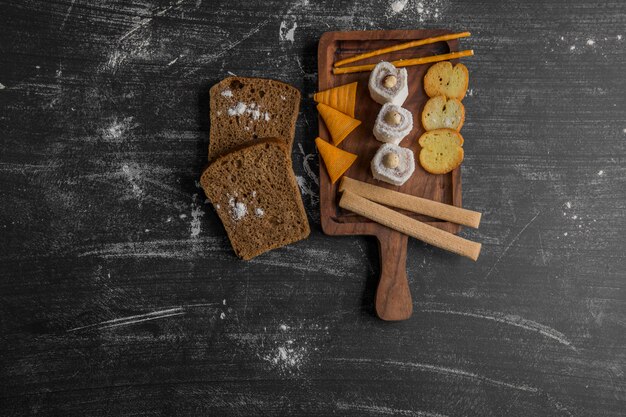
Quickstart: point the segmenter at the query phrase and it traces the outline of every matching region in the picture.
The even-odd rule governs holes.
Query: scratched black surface
[[[573,2],[562,0],[517,2],[479,1],[211,1],[206,0],[103,2],[76,0],[1,2],[0,23],[0,194],[0,415],[241,415],[626,416],[626,76],[626,2]],[[217,217],[195,184],[206,158],[208,139],[208,87],[229,74],[278,78],[296,85],[306,97],[316,86],[316,42],[324,31],[442,27],[474,33],[461,45],[475,49],[477,56],[465,60],[471,75],[467,109],[463,199],[466,207],[485,212],[482,227],[462,234],[485,245],[477,264],[414,241],[410,242],[408,266],[415,313],[410,321],[391,325],[374,318],[372,303],[378,268],[376,242],[367,237],[326,238],[319,227],[315,111],[312,102],[303,100],[293,158],[313,230],[310,239],[246,263],[234,258]]]

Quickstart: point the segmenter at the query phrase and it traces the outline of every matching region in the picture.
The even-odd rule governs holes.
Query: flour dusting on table
[[[295,39],[295,31],[297,27],[297,23],[295,20],[290,22],[288,21],[281,21],[279,29],[279,40],[282,42],[289,41],[293,43]]]
[[[391,2],[390,7],[391,10],[393,14],[396,14],[402,12],[405,8],[408,2],[408,0],[396,0]]]
[[[105,141],[112,142],[120,142],[123,140],[126,133],[131,130],[138,126],[134,121],[134,117],[127,117],[120,119],[116,117],[111,120],[111,121],[106,127],[101,130],[101,136]]]
[[[127,164],[122,164],[122,171],[131,186],[131,191],[135,198],[141,198],[144,192],[138,184],[139,172],[136,167],[131,167]]]
[[[197,202],[198,193],[192,196],[191,211],[191,217],[192,217],[190,225],[190,238],[196,238],[200,235],[201,231],[201,218],[205,213],[201,206]]]

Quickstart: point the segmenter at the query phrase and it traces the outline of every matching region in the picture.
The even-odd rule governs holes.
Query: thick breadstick
[[[365,53],[359,54],[339,61],[334,64],[334,67],[337,67],[371,57],[415,47],[438,42],[452,40],[470,36],[470,32],[463,32],[461,33],[449,34],[403,43],[388,47],[379,49]]]
[[[472,49],[462,51],[445,54],[416,58],[399,60],[390,62],[397,67],[404,67],[449,60],[475,55]],[[364,65],[350,66],[347,67],[333,68],[333,73],[334,75],[351,73],[371,71],[375,66],[377,64],[368,64]]]
[[[481,220],[481,213],[446,204],[402,193],[360,181],[344,176],[339,187],[340,193],[346,190],[373,201],[379,203],[413,212],[471,227],[478,228]]]
[[[340,207],[354,212],[388,227],[408,235],[432,245],[469,258],[476,261],[479,255],[481,248],[481,244],[467,240],[455,235],[425,224],[381,205],[368,200],[349,191],[344,191],[339,203]]]

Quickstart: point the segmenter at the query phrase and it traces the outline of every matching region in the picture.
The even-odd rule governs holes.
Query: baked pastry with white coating
[[[405,68],[398,69],[393,64],[381,60],[371,72],[368,84],[369,91],[373,100],[381,104],[390,103],[401,106],[408,96],[408,83],[407,72]]]
[[[413,128],[413,118],[411,112],[397,105],[386,103],[382,107],[376,119],[373,131],[374,136],[380,141],[397,145],[410,133]]]
[[[402,185],[408,180],[415,170],[415,164],[414,155],[411,149],[401,147],[390,143],[386,143],[381,146],[376,153],[371,162],[371,166],[372,174],[375,179],[389,183],[398,186]]]

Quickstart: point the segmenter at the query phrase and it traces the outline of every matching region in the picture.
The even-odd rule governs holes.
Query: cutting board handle
[[[406,273],[406,263],[408,236],[386,228],[377,235],[379,244],[381,275],[376,294],[375,302],[376,312],[379,318],[388,321],[398,321],[408,319],[412,314],[412,301]]]

